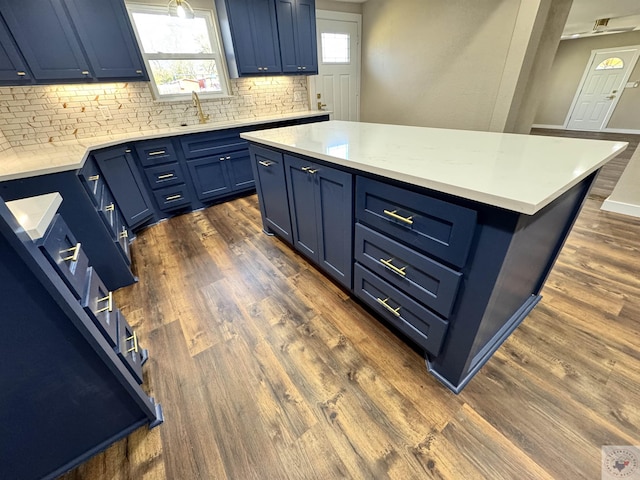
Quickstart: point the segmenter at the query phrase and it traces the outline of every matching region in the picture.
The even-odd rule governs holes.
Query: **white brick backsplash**
[[[146,82],[108,84],[35,86],[21,87],[0,87],[0,152],[14,146],[36,146],[44,143],[70,140],[114,133],[121,133],[173,126],[198,123],[198,115],[190,100],[179,102],[154,102],[149,86]],[[234,79],[230,80],[231,96],[220,99],[201,99],[203,111],[213,120],[239,120],[267,115],[309,110],[306,77],[264,77],[266,78]],[[99,106],[107,106],[112,119],[104,119]],[[302,101],[293,101],[293,91],[302,93]]]

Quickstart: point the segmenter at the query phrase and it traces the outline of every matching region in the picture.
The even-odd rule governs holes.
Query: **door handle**
[[[325,108],[327,105],[322,103],[321,101],[318,101],[317,106],[318,106],[318,110],[322,110],[324,106]]]
[[[613,99],[617,96],[616,95],[612,95],[614,94],[608,96],[605,98],[611,100]]]

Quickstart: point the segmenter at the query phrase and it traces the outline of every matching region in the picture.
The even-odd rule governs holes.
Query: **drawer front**
[[[143,358],[143,352],[146,353],[146,351],[140,348],[139,342],[137,335],[127,322],[123,314],[117,308],[115,312],[117,320],[118,330],[118,344],[116,348],[116,352],[124,364],[139,384],[143,384],[143,374],[142,370]]]
[[[177,163],[171,163],[169,164],[146,168],[144,171],[151,188],[155,190],[157,189],[179,184],[184,183],[184,175],[181,166]]]
[[[116,221],[117,241],[120,247],[120,251],[125,259],[125,260],[129,266],[131,264],[131,260],[129,238],[129,232],[127,227],[121,214],[116,211]]]
[[[88,272],[89,281],[82,305],[93,321],[112,347],[116,348],[117,342],[117,320],[113,303],[112,293],[106,288],[93,267],[89,267]]]
[[[96,163],[92,157],[88,157],[83,167],[78,174],[82,184],[83,184],[95,206],[99,206],[104,185],[104,181],[100,171]]]
[[[153,192],[160,210],[169,211],[187,206],[190,204],[190,196],[186,185],[182,184],[181,185],[173,186],[157,190]]]
[[[430,197],[430,196],[409,191],[380,182],[359,176],[356,185],[356,215],[359,220],[384,232],[424,252],[435,256],[457,267],[463,267],[466,261],[473,237],[478,214],[473,210]]]
[[[447,330],[448,322],[440,318],[357,263],[354,270],[354,293],[362,300],[376,311],[383,318],[430,353],[437,356],[439,352]]]
[[[99,213],[107,226],[111,234],[113,239],[117,239],[117,226],[116,222],[117,208],[113,197],[108,187],[104,184],[99,207]]]
[[[170,139],[160,139],[158,140],[149,140],[135,143],[135,149],[138,155],[141,164],[146,167],[150,166],[179,161],[176,152]]]
[[[355,235],[355,259],[385,280],[446,318],[450,315],[462,276],[460,272],[455,271],[391,239],[360,224],[356,224]]]
[[[184,155],[188,159],[192,159],[207,156],[220,156],[234,150],[248,149],[248,142],[239,137],[239,130],[235,129],[184,136],[180,138],[181,145]]]
[[[64,281],[78,300],[81,300],[84,294],[87,277],[87,271],[89,262],[80,243],[78,243],[61,216],[57,214],[45,235],[39,242],[39,246]]]

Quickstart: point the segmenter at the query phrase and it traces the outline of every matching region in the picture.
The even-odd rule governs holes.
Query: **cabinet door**
[[[270,230],[292,244],[290,211],[288,201],[283,158],[282,154],[262,147],[251,146],[253,166],[255,172],[256,184],[263,223],[265,231]]]
[[[91,78],[89,68],[65,7],[61,0],[0,0],[0,11],[6,22],[35,79],[40,81]]]
[[[199,199],[203,201],[208,200],[228,194],[232,191],[232,185],[228,178],[224,169],[224,161],[219,157],[209,157],[198,160],[192,160],[187,162],[188,167],[195,191]]]
[[[101,0],[97,1],[81,0],[64,0],[66,6],[91,65],[94,75],[98,79],[126,78],[144,80],[148,80],[138,46],[122,0]]]
[[[233,152],[226,156],[225,157],[225,164],[233,191],[238,191],[250,189],[255,187],[255,183],[251,165],[251,159],[248,150],[245,150],[237,152]]]
[[[314,182],[313,170],[313,164],[300,158],[284,155],[289,203],[292,223],[293,244],[299,251],[313,260],[318,262],[318,223],[316,219],[316,197],[314,189]]]
[[[280,45],[282,68],[284,73],[317,73],[317,63],[315,13],[315,0],[276,0],[278,28]]]
[[[150,219],[154,215],[150,199],[128,148],[124,147],[118,147],[93,154],[102,173],[129,228],[133,228]]]
[[[21,83],[28,84],[32,78],[23,60],[13,39],[1,17],[0,18],[0,82],[18,85]]]
[[[283,73],[295,73],[299,72],[298,63],[296,52],[296,38],[295,34],[296,24],[295,0],[276,0],[278,28],[280,44],[280,49],[282,68]]]
[[[352,175],[348,173],[320,165],[314,165],[312,175],[314,182],[316,217],[318,224],[318,262],[321,268],[340,283],[350,289],[352,281],[353,249],[352,245],[353,233],[353,194]]]
[[[275,8],[273,0],[226,0],[226,5],[228,9],[229,19],[233,48],[239,76],[250,74],[260,74],[265,73],[270,74],[281,73],[281,68]]]

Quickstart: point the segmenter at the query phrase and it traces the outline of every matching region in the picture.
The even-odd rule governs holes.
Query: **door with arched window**
[[[624,87],[637,60],[640,49],[639,47],[627,47],[620,49],[610,49],[593,51],[567,118],[566,128],[572,130],[584,130],[599,131],[606,127],[607,123],[613,112]]]

